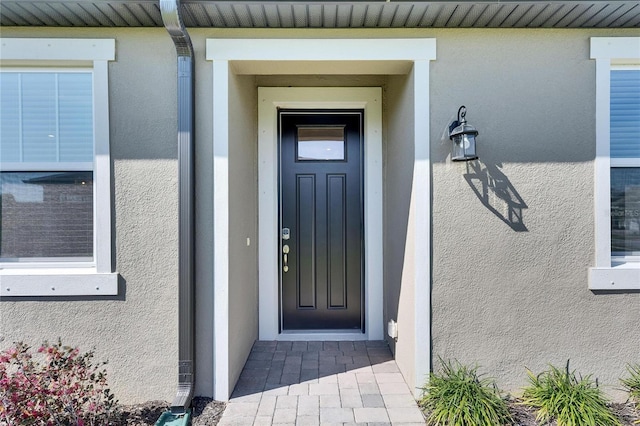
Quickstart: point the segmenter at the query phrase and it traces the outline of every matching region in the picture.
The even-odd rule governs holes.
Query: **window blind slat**
[[[19,75],[15,73],[0,73],[0,162],[16,162],[20,161],[20,116],[19,111],[20,107],[19,102]]]
[[[610,155],[614,158],[629,158],[640,157],[640,70],[611,70],[610,124]]]
[[[93,162],[93,85],[91,72],[0,72],[0,88],[1,92],[0,109],[1,141],[0,162],[47,162]]]
[[[22,77],[21,91],[22,95],[22,107],[21,111],[23,128],[22,132],[23,160],[33,162],[57,162],[56,154],[57,150],[56,143],[56,102],[55,73],[24,73]]]
[[[59,74],[59,128],[60,150],[60,161],[73,162],[93,161],[93,152],[92,103],[92,81],[90,73]]]

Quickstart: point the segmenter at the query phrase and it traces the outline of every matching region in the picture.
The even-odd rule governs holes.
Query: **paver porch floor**
[[[256,341],[219,425],[405,425],[424,425],[424,418],[393,358],[386,341],[326,341],[294,342]]]

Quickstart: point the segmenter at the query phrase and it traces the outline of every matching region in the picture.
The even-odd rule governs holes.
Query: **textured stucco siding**
[[[413,122],[414,113],[413,74],[390,77],[385,92],[384,162],[384,253],[384,303],[385,321],[392,319],[398,322],[398,340],[388,339],[398,365],[411,390],[415,387],[414,379],[415,343],[414,263],[417,256],[413,249],[415,212],[412,208],[412,185],[415,155],[414,151]]]
[[[244,30],[190,29],[196,52],[196,288],[196,395],[214,394],[213,298],[213,113],[212,64],[204,59],[205,38],[226,37],[427,37],[437,39],[437,59],[430,64],[430,116],[432,177],[432,253],[415,253],[412,248],[417,217],[412,214],[413,144],[413,76],[369,76],[364,68],[362,76],[230,76],[229,207],[229,379],[232,385],[257,334],[257,113],[257,86],[383,86],[384,217],[384,320],[397,319],[399,327],[398,342],[390,342],[406,380],[413,381],[415,364],[430,361],[414,359],[416,345],[431,345],[433,355],[478,364],[505,389],[517,393],[526,380],[525,366],[538,372],[550,362],[561,366],[568,358],[579,372],[594,374],[612,395],[627,362],[640,362],[640,293],[595,294],[587,289],[587,270],[594,265],[593,161],[595,154],[595,63],[588,58],[590,36],[636,36],[636,30]],[[96,349],[96,358],[109,360],[110,383],[120,401],[130,403],[153,399],[172,400],[177,382],[178,199],[177,194],[176,76],[175,49],[164,29],[81,29],[3,28],[2,37],[116,38],[116,60],[109,64],[110,135],[113,172],[113,244],[116,270],[123,278],[123,292],[114,299],[5,299],[0,302],[0,348],[20,339],[34,344],[63,337],[66,344]],[[463,103],[468,107],[468,121],[479,129],[477,163],[452,163],[445,128]],[[415,342],[414,264],[430,261],[432,265],[431,289],[432,305],[432,342]]]
[[[230,271],[229,280],[229,382],[232,386],[236,383],[254,342],[258,337],[258,287],[257,226],[258,216],[257,199],[258,195],[257,168],[257,94],[253,76],[242,76],[230,75],[230,101],[229,114],[231,123],[229,141],[229,264]],[[232,123],[247,123],[248,125],[236,126]]]
[[[176,92],[175,49],[163,30],[85,30],[3,28],[2,37],[79,37],[116,39],[116,60],[109,63],[110,140],[112,164],[113,222],[113,243],[116,269],[122,277],[120,296],[112,299],[58,298],[27,299],[19,301],[12,299],[0,301],[0,331],[2,348],[21,340],[36,346],[45,340],[54,341],[61,337],[65,345],[78,345],[83,350],[96,349],[96,360],[108,360],[109,383],[117,398],[126,403],[157,399],[171,400],[175,393],[177,381],[177,243],[178,231],[177,176]]]
[[[585,374],[593,374],[610,394],[614,394],[627,363],[640,361],[640,293],[598,294],[588,291],[588,268],[594,265],[595,63],[589,59],[589,37],[612,35],[606,31],[451,31],[438,38],[438,57],[431,67],[431,104],[433,183],[432,355],[480,364],[483,371],[496,378],[501,387],[516,392],[525,383],[525,366],[538,373],[550,363],[561,366],[570,358],[572,367]],[[478,148],[480,159],[475,164],[451,163],[446,157],[450,152],[449,141],[440,142],[444,127],[462,103],[468,107],[467,120],[479,129]],[[622,31],[613,35],[631,35]]]

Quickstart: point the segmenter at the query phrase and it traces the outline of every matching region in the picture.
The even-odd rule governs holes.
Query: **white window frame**
[[[108,62],[115,59],[115,39],[79,39],[1,38],[0,43],[0,67],[17,71],[38,68],[45,72],[53,72],[62,67],[82,68],[93,73],[94,131],[94,160],[92,165],[94,186],[94,252],[92,262],[75,261],[37,262],[0,262],[0,297],[108,295],[118,295],[118,274],[112,271],[111,241],[111,174],[109,140]],[[2,163],[0,167],[1,171],[16,171],[16,163]],[[49,166],[59,169],[61,164],[37,164],[38,171],[42,171]],[[20,171],[29,171],[30,165],[26,163],[20,165]],[[85,167],[84,163],[77,163],[71,167]]]
[[[640,65],[640,37],[592,37],[591,42],[591,58],[596,62],[596,147],[595,170],[595,238],[596,265],[589,272],[589,288],[593,290],[640,290],[640,260],[639,256],[612,257],[611,248],[611,228],[610,175],[612,167],[640,167],[640,161],[633,159],[618,159],[610,157],[610,75],[612,69]]]

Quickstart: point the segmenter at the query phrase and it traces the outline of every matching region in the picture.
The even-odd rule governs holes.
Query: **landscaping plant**
[[[0,353],[0,424],[9,426],[18,425],[71,425],[75,426],[106,425],[116,415],[117,403],[107,386],[106,372],[104,368],[105,362],[93,363],[94,351],[81,354],[78,348],[63,346],[59,340],[57,344],[45,343],[37,349],[37,353],[32,353],[29,346],[21,342],[15,343],[14,346]]]
[[[635,404],[637,410],[640,410],[640,364],[636,364],[634,365],[627,365],[627,369],[631,377],[621,379],[621,383],[622,383],[625,389],[629,393],[629,397]],[[637,423],[640,424],[640,419],[633,423]]]
[[[582,377],[577,377],[575,371],[569,372],[569,360],[564,370],[550,365],[550,369],[537,375],[528,370],[530,385],[524,388],[523,399],[523,404],[537,409],[537,420],[545,423],[555,419],[557,426],[599,426],[620,425],[619,421],[609,408],[604,394],[590,376]]]
[[[446,362],[440,359],[441,369],[440,374],[432,373],[428,382],[423,388],[423,395],[419,402],[420,406],[427,414],[427,425],[467,426],[471,425],[480,426],[487,426],[506,425],[511,423],[511,418],[507,405],[496,386],[494,381],[488,378],[482,378],[477,372],[478,367],[469,367],[456,362]]]

